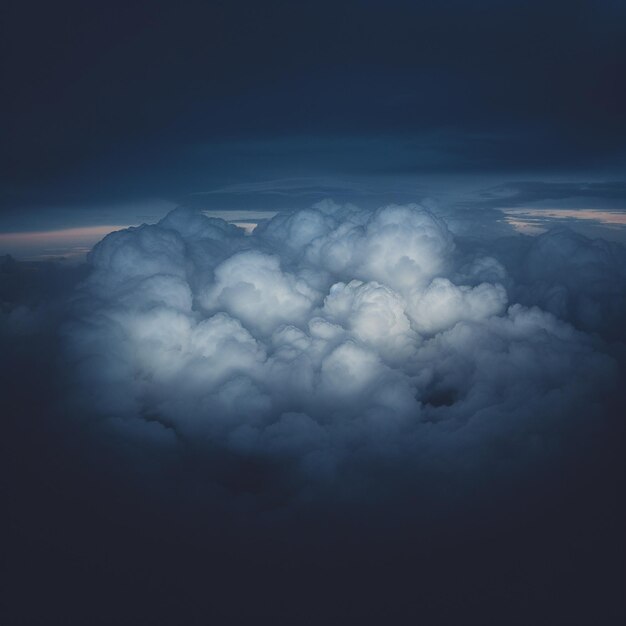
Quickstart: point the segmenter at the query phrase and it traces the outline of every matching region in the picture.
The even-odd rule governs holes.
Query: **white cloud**
[[[372,212],[326,202],[294,214],[279,214],[246,238],[235,226],[180,208],[157,224],[111,234],[96,246],[91,256],[92,272],[81,288],[74,305],[75,321],[67,329],[68,345],[85,401],[106,419],[135,426],[145,416],[173,427],[179,436],[241,453],[284,459],[308,476],[327,477],[356,455],[406,455],[410,463],[463,459],[477,446],[486,450],[494,437],[508,436],[522,448],[556,423],[564,423],[614,375],[613,360],[599,352],[590,338],[547,311],[508,302],[521,288],[507,272],[495,249],[488,253],[459,250],[443,221],[418,205],[384,207]],[[532,253],[529,271],[539,262]]]

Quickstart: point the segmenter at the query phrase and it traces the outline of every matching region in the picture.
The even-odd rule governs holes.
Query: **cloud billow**
[[[207,444],[240,455],[278,460],[308,479],[325,481],[352,464],[368,458],[391,458],[411,466],[478,461],[496,440],[508,438],[522,454],[528,453],[546,433],[574,420],[584,405],[616,378],[616,365],[589,337],[545,310],[508,301],[515,281],[496,257],[460,249],[442,219],[418,205],[388,206],[370,212],[324,202],[310,209],[277,216],[248,236],[234,226],[187,209],[176,209],[160,222],[109,234],[91,253],[92,272],[80,288],[73,304],[73,321],[65,328],[69,354],[80,383],[79,401],[123,437],[145,439],[167,446]]]

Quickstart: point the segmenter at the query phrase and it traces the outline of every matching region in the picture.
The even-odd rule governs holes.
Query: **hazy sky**
[[[503,2],[499,0],[313,2],[186,2],[183,7],[167,2],[129,2],[113,7],[107,2],[10,2],[3,11],[3,157],[0,209],[1,232],[154,221],[180,203],[211,209],[285,210],[305,206],[325,196],[368,204],[433,198],[440,203],[480,199],[483,190],[521,180],[534,192],[532,203],[552,195],[537,184],[561,183],[558,198],[568,208],[625,208],[626,89],[624,85],[626,4],[616,1]],[[597,187],[595,195],[580,194],[578,184],[601,182],[620,186],[617,190]]]

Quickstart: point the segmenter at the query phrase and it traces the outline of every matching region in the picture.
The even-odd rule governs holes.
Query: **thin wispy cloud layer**
[[[591,209],[502,209],[506,222],[519,232],[528,235],[537,235],[545,232],[559,223],[567,225],[587,233],[594,228],[598,229],[605,238],[620,241],[626,241],[626,212]]]
[[[481,196],[481,201],[484,206],[513,208],[536,203],[555,203],[555,201],[566,201],[571,203],[573,199],[589,199],[602,203],[603,207],[610,207],[612,202],[614,208],[623,210],[626,194],[626,184],[623,180],[595,181],[526,181],[522,180],[503,184],[484,190]]]

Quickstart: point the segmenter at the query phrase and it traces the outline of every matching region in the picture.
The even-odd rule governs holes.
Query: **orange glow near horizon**
[[[598,227],[604,230],[595,232],[610,239],[623,240],[623,230],[626,225],[626,212],[595,209],[542,209],[534,208],[514,209],[500,209],[504,215],[504,220],[518,232],[527,235],[538,235],[547,231],[551,226],[560,221],[568,222],[568,225],[573,226],[577,223],[581,226],[587,224],[591,227]]]
[[[563,219],[592,220],[607,225],[626,225],[626,212],[595,209],[504,209],[502,210],[506,215],[521,218],[543,219],[547,218],[552,219]]]
[[[28,259],[43,259],[51,257],[66,257],[75,258],[85,255],[89,249],[109,233],[127,228],[127,225],[100,225],[94,226],[77,227],[44,231],[31,231],[0,233],[0,254],[8,253],[15,256]]]
[[[120,230],[129,227],[125,225],[103,225],[99,226],[79,227],[46,231],[28,231],[20,232],[0,233],[0,246],[4,243],[14,244],[49,243],[66,242],[80,240],[101,238],[113,231]]]

